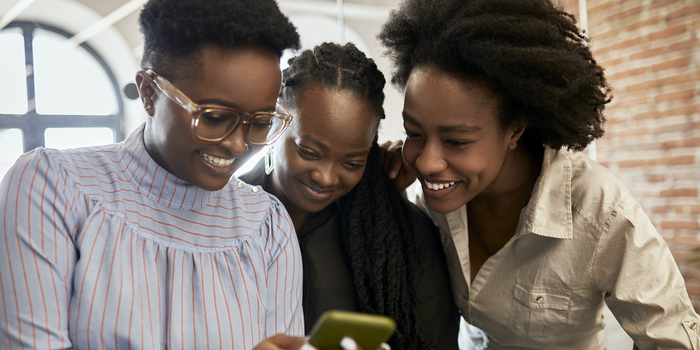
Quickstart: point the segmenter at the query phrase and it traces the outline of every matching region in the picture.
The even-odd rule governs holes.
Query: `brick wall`
[[[700,0],[587,0],[588,24],[594,56],[606,70],[606,75],[613,90],[614,100],[606,109],[607,124],[605,136],[596,143],[599,162],[621,179],[644,209],[658,231],[667,242],[686,281],[688,291],[696,309],[700,311],[700,267],[689,261],[690,250],[700,245]],[[578,17],[578,0],[560,0],[560,5]]]

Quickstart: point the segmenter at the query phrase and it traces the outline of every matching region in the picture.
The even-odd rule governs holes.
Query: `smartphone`
[[[310,333],[309,343],[321,350],[342,350],[339,345],[342,338],[347,336],[353,338],[358,345],[364,350],[376,350],[382,342],[386,342],[393,334],[396,326],[394,321],[391,318],[384,316],[337,310],[330,310],[322,314],[315,324]]]

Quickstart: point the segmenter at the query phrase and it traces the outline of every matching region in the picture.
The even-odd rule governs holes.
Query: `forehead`
[[[188,78],[177,82],[177,86],[189,97],[194,101],[218,99],[232,104],[239,109],[250,112],[274,106],[281,81],[281,74],[279,66],[279,59],[275,53],[265,48],[254,46],[243,46],[228,48],[208,45],[202,47],[197,73]]]
[[[292,113],[295,115],[294,130],[299,135],[311,135],[316,138],[325,140],[328,145],[337,145],[338,147],[369,148],[377,131],[379,119],[375,110],[367,100],[358,97],[351,92],[327,87],[320,84],[307,86],[300,96]]]
[[[498,100],[495,94],[480,81],[444,71],[432,66],[422,66],[413,70],[407,82],[404,103],[404,119],[415,124],[434,124],[439,127],[447,125],[465,124],[487,124],[498,123]]]

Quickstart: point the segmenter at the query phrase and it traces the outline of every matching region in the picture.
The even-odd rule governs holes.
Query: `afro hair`
[[[590,142],[604,135],[604,107],[611,99],[603,68],[594,60],[586,36],[577,27],[573,16],[559,9],[548,0],[405,0],[390,16],[378,35],[395,67],[391,82],[403,90],[413,69],[422,65],[432,65],[446,72],[484,80],[493,86],[500,103],[501,124],[505,127],[517,121],[527,120],[527,127],[522,139],[528,144],[541,145],[545,144],[556,149],[564,147],[578,151],[583,150]]]

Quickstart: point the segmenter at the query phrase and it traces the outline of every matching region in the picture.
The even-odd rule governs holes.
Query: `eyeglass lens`
[[[219,140],[227,136],[239,123],[239,122],[243,118],[236,113],[223,111],[204,111],[199,117],[195,127],[195,132],[198,137],[205,140]],[[248,130],[248,140],[252,143],[263,144],[272,140],[284,129],[285,122],[282,118],[273,114],[257,114],[250,120]]]

